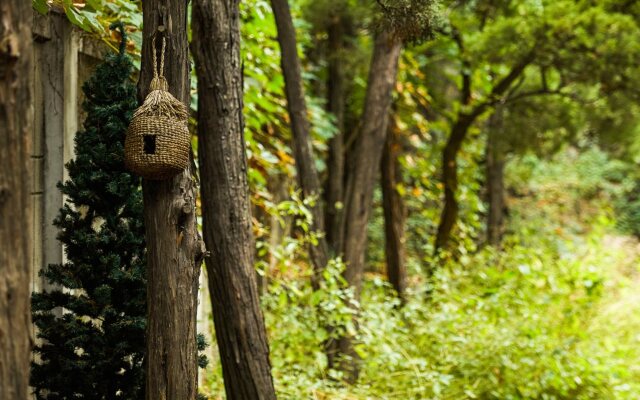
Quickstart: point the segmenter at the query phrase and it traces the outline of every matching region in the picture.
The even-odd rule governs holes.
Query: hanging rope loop
[[[160,58],[160,63],[158,66],[157,53],[156,41],[156,37],[154,34],[152,42],[152,49],[153,71],[154,76],[150,85],[150,90],[161,90],[168,91],[168,83],[164,75],[165,52],[166,48],[166,40],[164,36],[162,38],[162,44]]]
[[[160,58],[158,61],[158,49],[156,45],[156,34],[152,39],[152,59],[153,77],[149,89],[149,93],[140,107],[134,112],[134,118],[141,115],[152,116],[167,116],[182,121],[187,121],[189,115],[187,106],[172,95],[169,91],[169,87],[168,82],[164,75],[166,44],[166,40],[163,35],[160,51]]]

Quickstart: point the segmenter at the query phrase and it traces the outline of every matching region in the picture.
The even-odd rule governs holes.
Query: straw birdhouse
[[[158,72],[156,60],[155,37],[153,43],[153,55],[154,77],[150,85],[150,92],[143,103],[135,112],[128,128],[125,141],[125,165],[133,172],[147,179],[154,180],[163,180],[168,179],[180,173],[188,166],[190,157],[190,134],[188,130],[188,110],[186,106],[169,92],[167,80],[163,75],[164,64],[165,42],[163,37],[160,66]]]

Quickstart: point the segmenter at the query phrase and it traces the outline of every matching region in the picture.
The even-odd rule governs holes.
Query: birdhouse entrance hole
[[[155,154],[156,150],[156,135],[145,135],[143,136],[144,146],[144,153],[147,154]]]

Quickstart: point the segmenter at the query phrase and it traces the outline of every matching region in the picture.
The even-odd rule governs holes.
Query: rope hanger
[[[150,85],[150,90],[161,90],[168,91],[168,83],[164,75],[165,52],[166,50],[166,40],[164,36],[162,38],[162,44],[160,58],[160,63],[158,66],[157,53],[156,41],[156,37],[154,34],[152,41],[152,51],[153,77],[152,81]]]
[[[125,163],[130,170],[147,179],[158,180],[168,179],[178,174],[188,167],[191,148],[191,138],[188,128],[189,111],[187,105],[173,96],[169,91],[169,84],[164,74],[167,45],[166,34],[162,34],[160,49],[158,49],[157,34],[164,32],[164,23],[151,38],[152,42],[151,67],[153,71],[153,76],[149,86],[149,91],[143,103],[134,113],[125,138]]]

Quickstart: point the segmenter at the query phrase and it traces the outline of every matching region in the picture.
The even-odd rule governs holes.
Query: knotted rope
[[[160,55],[160,62],[158,65],[157,55],[156,40],[155,35],[152,41],[153,74],[153,78],[150,84],[150,92],[143,103],[135,112],[133,116],[134,118],[141,115],[154,116],[163,116],[184,121],[188,120],[188,109],[186,105],[172,95],[168,90],[168,83],[164,75],[165,52],[166,48],[166,41],[164,37],[162,39],[162,45]]]

